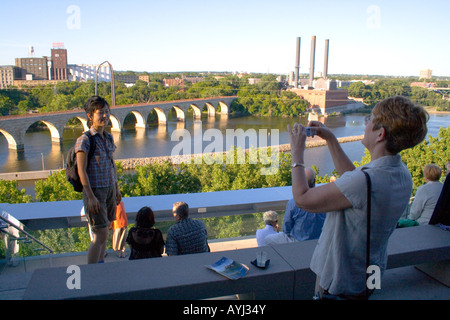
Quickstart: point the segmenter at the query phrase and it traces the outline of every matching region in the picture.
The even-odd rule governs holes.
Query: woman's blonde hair
[[[376,105],[372,112],[372,122],[374,131],[383,127],[385,130],[385,134],[387,142],[386,148],[390,153],[395,154],[405,149],[413,147],[423,141],[427,133],[427,122],[430,116],[422,106],[416,105],[408,98],[401,96],[395,96],[383,100]]]
[[[425,177],[432,181],[438,181],[441,176],[442,172],[441,168],[438,166],[434,164],[429,164],[425,166],[423,172]]]

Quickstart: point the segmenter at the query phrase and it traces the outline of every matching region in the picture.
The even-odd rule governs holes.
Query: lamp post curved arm
[[[112,106],[115,106],[116,101],[115,100],[115,85],[113,69],[112,65],[107,61],[105,61],[98,65],[95,76],[95,95],[97,95],[97,88],[98,72],[100,68],[103,64],[107,63],[110,69],[111,83],[111,92]]]

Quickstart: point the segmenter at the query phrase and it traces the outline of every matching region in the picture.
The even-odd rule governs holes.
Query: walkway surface
[[[376,290],[370,300],[450,300],[450,288],[430,277],[413,266],[387,270],[382,280],[382,290]],[[19,261],[17,266],[8,268],[2,271],[0,275],[0,300],[21,300],[24,294],[31,277],[33,271],[39,268],[49,268],[48,256],[39,256],[37,257],[26,257],[26,263]],[[252,248],[257,246],[255,237],[242,237],[238,239],[214,240],[209,242],[210,247],[212,252],[216,252],[249,248]],[[73,265],[81,265],[87,263],[87,252],[56,254],[52,255],[51,262],[51,267],[57,267]],[[128,259],[118,258],[114,251],[108,249],[108,253],[105,259],[105,263],[121,261],[125,263]]]

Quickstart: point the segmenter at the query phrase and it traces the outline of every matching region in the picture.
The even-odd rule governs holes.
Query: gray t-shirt
[[[310,266],[312,270],[320,279],[320,286],[332,294],[341,294],[354,295],[362,293],[366,287],[366,220],[367,189],[366,178],[360,170],[364,168],[371,178],[372,188],[371,247],[370,265],[378,265],[383,273],[387,263],[387,249],[388,239],[395,228],[398,220],[408,203],[412,189],[412,178],[406,166],[399,155],[381,157],[364,166],[343,174],[335,183],[338,188],[353,206],[344,210],[327,213],[322,232],[312,258]]]
[[[430,181],[424,185],[420,186],[415,194],[415,198],[412,204],[408,218],[417,221],[421,225],[425,225],[429,223],[435,207],[440,196],[443,186],[443,184],[438,181]]]

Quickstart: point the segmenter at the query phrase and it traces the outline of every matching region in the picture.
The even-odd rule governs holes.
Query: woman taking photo
[[[398,153],[402,150],[413,147],[423,140],[427,132],[428,115],[422,107],[414,105],[408,98],[397,96],[380,101],[374,108],[371,115],[366,117],[364,138],[361,143],[370,151],[371,162],[361,168],[356,168],[346,155],[332,132],[322,123],[315,121],[309,123],[317,135],[326,141],[336,169],[341,177],[337,181],[312,188],[308,188],[304,170],[304,155],[306,135],[306,128],[296,122],[292,128],[288,125],[291,142],[292,168],[292,193],[297,206],[310,212],[328,212],[321,235],[311,261],[311,270],[317,275],[316,292],[352,299],[366,298],[366,231],[367,189],[366,178],[361,169],[369,174],[371,181],[371,193],[370,264],[378,266],[382,272],[386,269],[388,240],[396,226],[397,222],[408,203],[412,189],[412,179],[410,173]]]

